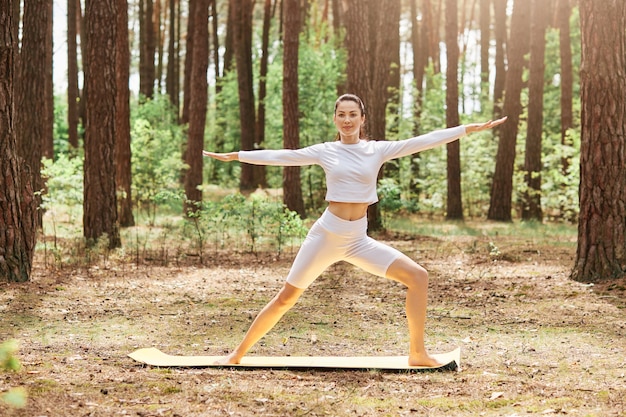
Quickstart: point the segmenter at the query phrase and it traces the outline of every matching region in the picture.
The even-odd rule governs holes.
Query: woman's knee
[[[284,308],[291,308],[297,302],[304,290],[294,286],[288,283],[286,283],[276,296],[274,301],[277,306]]]
[[[400,282],[410,288],[422,288],[428,285],[428,271],[420,265],[409,259],[401,258],[392,264],[388,270],[387,276],[390,278]]]

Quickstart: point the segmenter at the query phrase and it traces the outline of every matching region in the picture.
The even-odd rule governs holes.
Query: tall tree
[[[233,13],[234,44],[238,84],[240,118],[241,138],[241,150],[254,150],[255,130],[256,118],[253,85],[252,50],[252,16],[254,4],[252,0],[230,0]],[[240,190],[255,190],[259,184],[253,166],[242,162],[241,167]]]
[[[491,0],[480,0],[479,20],[480,32],[480,58],[481,80],[481,103],[485,103],[489,95],[489,75],[490,71],[489,56],[489,51],[491,36]]]
[[[117,25],[110,22],[116,22],[118,11],[118,0],[87,0],[85,7],[85,32],[87,44],[85,58],[85,81],[86,95],[85,118],[84,201],[83,225],[85,238],[92,244],[101,237],[107,236],[109,248],[115,248],[121,246],[118,221],[115,173],[116,169],[115,158],[115,128],[117,81],[116,49],[110,46],[116,44]]]
[[[508,117],[508,121],[501,126],[494,176],[491,189],[490,205],[487,219],[501,221],[512,221],[512,186],[519,118],[522,112],[521,95],[523,84],[522,76],[525,65],[525,56],[528,52],[529,44],[530,16],[530,2],[526,0],[515,0],[512,14],[511,29],[508,58],[508,64],[505,88],[506,94],[503,109],[503,113]]]
[[[36,204],[31,183],[31,177],[27,167],[18,155],[14,121],[14,97],[15,61],[17,54],[17,22],[14,18],[14,8],[15,0],[0,0],[0,156],[0,174],[4,186],[0,190],[0,279],[11,282],[23,282],[30,279],[36,240]]]
[[[577,251],[572,276],[576,280],[585,282],[606,280],[624,276],[626,272],[626,100],[626,3],[621,0],[607,0],[600,2],[593,0],[579,0],[582,41],[581,68],[581,100],[582,104],[581,119],[580,190],[580,208]]]
[[[446,38],[446,59],[447,63],[446,72],[446,121],[448,128],[460,125],[459,108],[459,97],[458,74],[459,56],[458,33],[458,9],[457,0],[446,0],[446,24],[445,28]],[[458,220],[463,219],[463,212],[461,188],[461,173],[460,144],[458,140],[447,144],[447,218]]]
[[[67,33],[68,61],[68,140],[71,148],[78,149],[78,124],[79,120],[78,113],[78,102],[80,98],[78,82],[78,64],[77,51],[78,21],[80,13],[78,6],[78,0],[68,0],[67,4],[68,10],[68,29]]]
[[[560,85],[561,95],[560,99],[561,117],[561,143],[565,146],[572,146],[568,137],[568,131],[574,127],[573,106],[573,74],[572,53],[570,31],[571,4],[569,0],[558,0],[556,17],[557,21],[556,25],[559,29],[559,39],[560,61],[561,66],[560,73]],[[567,175],[570,164],[569,157],[563,156],[561,161],[563,174]]]
[[[194,7],[194,15],[189,17],[195,20],[193,25],[194,29],[193,39],[194,39],[191,64],[191,78],[190,82],[193,87],[190,92],[188,141],[185,153],[185,162],[188,167],[185,173],[185,192],[186,196],[185,213],[197,211],[197,205],[202,199],[202,193],[199,187],[202,183],[202,151],[204,143],[208,91],[207,76],[209,51],[208,42],[208,16],[209,0],[191,0],[196,3]]]
[[[146,98],[152,98],[154,93],[154,83],[156,75],[155,57],[157,41],[154,23],[154,5],[153,0],[139,0],[140,48],[140,61],[139,65],[140,85],[139,92]]]
[[[48,48],[52,49],[52,44],[48,36],[48,21],[52,19],[51,0],[25,1],[23,13],[23,25],[18,74],[16,81],[15,101],[16,133],[19,154],[29,166],[32,177],[31,184],[36,192],[41,191],[44,187],[40,171],[44,145],[49,137],[51,142],[52,132],[52,122],[48,113],[51,105],[48,101],[48,90],[52,88],[47,78],[51,71],[51,62],[48,62]],[[38,193],[36,197],[39,206],[41,203],[41,197]],[[38,217],[38,227],[41,221],[41,211]]]
[[[284,0],[284,35],[283,42],[284,46],[283,59],[283,132],[284,148],[289,149],[297,149],[299,145],[299,127],[298,60],[300,23],[301,13],[300,0]],[[298,213],[301,217],[305,216],[304,204],[303,200],[299,167],[283,167],[283,175],[284,203],[289,209]]]
[[[189,123],[189,110],[192,87],[191,79],[194,43],[195,26],[196,19],[192,18],[188,18],[187,21],[186,46],[185,53],[184,70],[183,103],[183,107],[180,121],[182,125]],[[188,9],[190,17],[195,16],[196,12],[197,2],[194,0],[189,0]]]
[[[169,14],[168,51],[166,83],[166,93],[174,108],[178,111],[179,107],[179,85],[178,81],[179,75],[179,52],[178,45],[179,43],[177,19],[178,15],[176,6],[177,4],[177,0],[168,0],[169,8]]]
[[[522,209],[522,219],[542,221],[543,216],[541,202],[542,139],[543,129],[543,101],[544,97],[545,51],[546,43],[545,34],[548,23],[547,19],[549,15],[546,11],[546,0],[532,0],[531,9],[530,53],[529,74],[529,94],[527,132],[525,148],[525,162],[524,167],[526,187]]]
[[[507,0],[493,0],[495,26],[494,24],[495,50],[495,74],[493,98],[494,106],[494,118],[500,118],[502,115],[502,109],[506,76],[506,56],[505,49],[507,42],[507,14],[506,12]],[[500,128],[499,126],[494,131],[499,132]]]
[[[371,71],[370,67],[371,55],[369,37],[370,32],[369,27],[369,23],[368,8],[363,5],[364,2],[358,2],[354,0],[342,0],[342,13],[343,21],[346,30],[345,41],[347,52],[347,70],[346,91],[358,95],[365,103],[367,110],[371,104],[370,101],[369,91],[371,76]],[[366,126],[369,126],[368,118],[366,118]],[[368,0],[365,4],[370,4]]]
[[[131,162],[130,107],[130,91],[129,87],[130,65],[130,57],[128,23],[128,0],[118,0],[118,12],[116,20],[116,54],[116,86],[117,90],[116,99],[115,118],[116,184],[120,195],[119,204],[119,222],[121,227],[129,227],[134,225],[133,207],[131,187],[132,183]]]
[[[261,55],[259,71],[258,103],[257,108],[255,136],[256,134],[255,142],[256,146],[263,147],[265,140],[266,108],[267,84],[267,80],[269,57],[269,50],[270,34],[272,11],[272,0],[265,0],[263,16],[263,22],[261,48]],[[255,176],[258,180],[260,186],[267,187],[266,172],[265,166],[259,165],[252,168],[256,171]],[[295,65],[297,66],[298,59],[297,54],[297,44],[296,49]],[[297,85],[297,76],[296,78],[296,87]],[[283,80],[283,86],[286,81]],[[299,31],[295,36],[298,36]]]

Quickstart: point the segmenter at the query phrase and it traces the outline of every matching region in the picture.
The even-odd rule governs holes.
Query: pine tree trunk
[[[480,48],[481,88],[481,104],[486,103],[489,96],[489,76],[490,72],[489,55],[489,51],[491,35],[491,0],[480,0],[479,20],[480,28]]]
[[[78,101],[80,97],[78,83],[77,34],[77,0],[68,0],[68,31],[67,35],[68,43],[68,140],[71,148],[75,150],[78,148]]]
[[[505,53],[505,49],[507,42],[507,19],[506,8],[507,0],[493,0],[494,10],[495,32],[495,48],[496,52],[495,59],[495,74],[493,98],[494,106],[494,118],[500,118],[502,115],[502,109],[506,76]],[[499,127],[495,129],[496,135],[500,131]]]
[[[446,57],[447,61],[446,80],[446,120],[448,128],[460,125],[459,110],[459,97],[458,74],[459,52],[458,37],[458,11],[457,0],[446,0],[446,49],[447,53]],[[459,220],[463,219],[463,213],[461,183],[460,144],[458,140],[447,144],[447,209],[446,218],[449,219]]]
[[[116,21],[118,12],[118,0],[87,0],[85,12],[85,31],[87,43],[85,61],[86,110],[84,176],[84,210],[83,219],[84,235],[90,245],[106,235],[109,248],[115,248],[121,246],[117,213],[115,146],[115,127],[117,83],[116,72],[116,49],[110,46],[116,43],[117,24],[110,24]]]
[[[208,48],[208,0],[196,0],[196,4],[193,17],[195,21],[193,25],[194,29],[194,39],[191,78],[190,82],[192,86],[189,107],[189,119],[188,140],[185,152],[185,162],[188,167],[185,174],[185,192],[186,196],[185,213],[197,211],[197,204],[202,201],[202,191],[198,188],[202,183],[202,151],[204,143],[204,136],[206,119],[208,88],[207,80],[208,60],[209,53]]]
[[[595,282],[624,276],[626,272],[626,100],[626,4],[621,0],[580,0],[580,12],[582,49],[581,60],[581,117],[580,192],[580,211],[577,252],[572,276],[576,281]]]
[[[522,210],[522,219],[541,221],[543,217],[541,202],[542,141],[543,127],[543,104],[545,64],[545,48],[546,44],[545,35],[548,15],[545,11],[545,0],[532,0],[530,43],[529,86],[529,95],[527,133],[525,152],[525,176],[526,188]]]
[[[17,20],[14,20],[14,0],[0,0],[0,156],[0,176],[3,180],[3,186],[0,190],[0,280],[11,282],[23,282],[30,279],[36,240],[36,204],[32,188],[30,184],[31,176],[22,160],[18,157],[14,121],[14,97],[15,59],[17,55],[17,39],[16,35]]]
[[[568,130],[574,127],[573,106],[573,75],[572,52],[570,32],[570,20],[572,8],[569,0],[558,0],[556,17],[559,30],[560,55],[561,69],[560,73],[561,77],[560,82],[561,96],[560,100],[561,116],[561,142],[563,146],[572,146],[571,140],[568,137]],[[570,158],[564,155],[561,160],[562,172],[565,176],[569,173]]]
[[[132,183],[131,164],[130,107],[130,91],[129,87],[130,65],[130,58],[128,24],[128,0],[118,0],[116,43],[117,57],[116,56],[117,77],[116,84],[117,88],[115,116],[116,176],[116,182],[120,197],[119,202],[119,222],[121,227],[127,227],[134,226],[133,205],[131,187]]]
[[[507,122],[500,129],[500,137],[496,159],[496,166],[491,191],[491,195],[488,219],[499,221],[512,221],[512,188],[519,118],[522,112],[521,95],[523,84],[522,76],[525,65],[524,57],[528,51],[529,43],[530,17],[530,3],[526,0],[516,0],[514,4],[511,26],[511,39],[508,57],[508,66],[505,90],[506,91],[503,112],[508,118]]]
[[[299,116],[298,93],[298,58],[301,8],[300,7],[300,0],[284,0],[284,31],[283,87],[283,131],[284,149],[297,149],[299,145]],[[296,212],[304,219],[305,214],[300,175],[300,167],[283,167],[283,176],[284,204],[291,210]]]

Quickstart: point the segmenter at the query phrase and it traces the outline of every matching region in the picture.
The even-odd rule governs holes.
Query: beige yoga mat
[[[153,366],[164,367],[207,367],[248,369],[253,368],[282,369],[315,369],[338,370],[373,370],[406,371],[451,370],[460,370],[460,348],[447,352],[433,355],[443,365],[436,367],[408,366],[408,356],[368,356],[352,357],[330,356],[279,356],[275,357],[259,356],[245,356],[239,365],[216,365],[215,362],[222,356],[179,356],[166,354],[155,348],[141,348],[127,355],[138,362]]]

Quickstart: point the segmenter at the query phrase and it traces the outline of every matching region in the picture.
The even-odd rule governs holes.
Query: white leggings
[[[287,278],[288,283],[298,288],[305,289],[329,266],[341,260],[346,261],[372,274],[385,277],[387,270],[392,263],[402,255],[400,251],[375,240],[367,235],[367,216],[355,221],[347,221],[336,216],[327,209],[311,228],[299,250]]]

